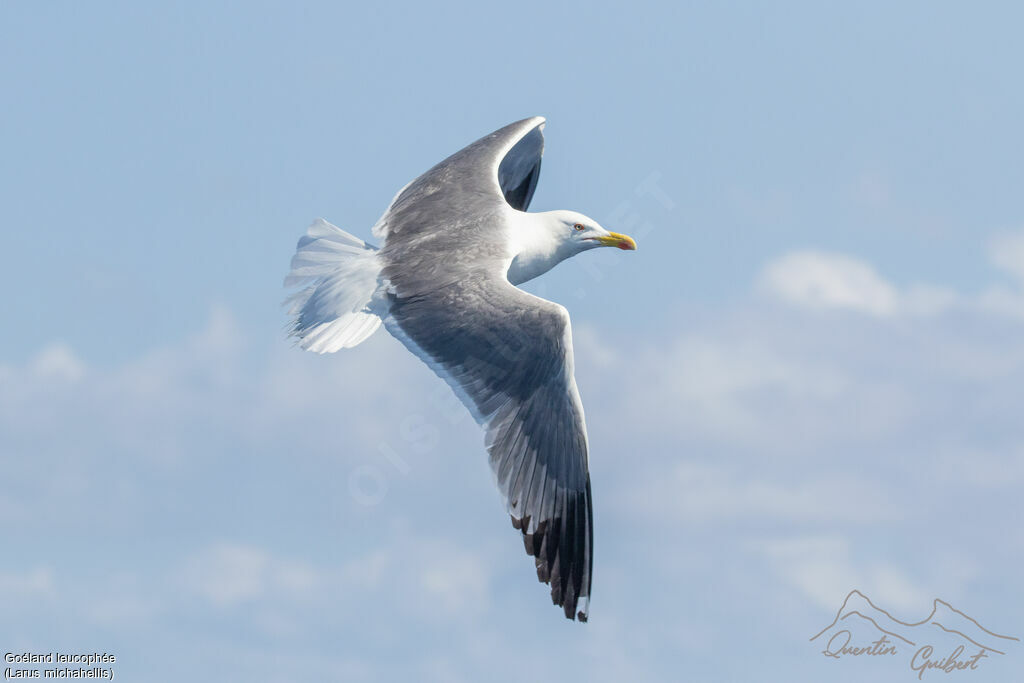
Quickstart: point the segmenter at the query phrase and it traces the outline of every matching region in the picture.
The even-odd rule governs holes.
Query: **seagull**
[[[517,288],[573,255],[602,246],[636,250],[632,237],[606,230],[594,220],[575,211],[526,212],[538,182],[544,143],[544,117],[532,117],[509,124],[448,157],[401,189],[371,231],[381,244],[379,249],[319,218],[298,242],[285,287],[301,287],[288,300],[292,335],[302,349],[324,354],[356,346],[382,325],[450,385],[483,429],[491,468],[514,527],[521,532],[526,552],[534,558],[538,580],[550,585],[552,600],[569,619],[587,621],[591,588],[593,542],[592,503],[584,411],[575,381],[570,321],[566,308]]]

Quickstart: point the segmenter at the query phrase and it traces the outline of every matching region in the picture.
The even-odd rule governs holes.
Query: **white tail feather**
[[[285,283],[285,287],[304,287],[288,298],[289,312],[294,318],[290,334],[295,337],[302,348],[319,353],[327,353],[355,346],[370,336],[381,324],[381,317],[370,309],[370,302],[377,287],[380,268],[374,247],[322,219],[317,219],[300,240]]]

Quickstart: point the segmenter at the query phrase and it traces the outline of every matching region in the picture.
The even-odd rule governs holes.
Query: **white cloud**
[[[899,518],[900,509],[881,483],[869,481],[849,472],[807,475],[799,473],[787,474],[777,467],[767,474],[759,468],[753,472],[734,464],[691,461],[678,462],[669,472],[646,478],[638,488],[625,493],[619,506],[625,514],[647,515],[651,519],[671,520],[679,524],[703,526],[737,520],[780,521],[800,525],[829,523],[866,524]]]
[[[0,596],[3,602],[13,602],[17,600],[24,600],[53,599],[57,596],[53,571],[48,567],[35,567],[37,568],[21,572],[0,572]]]
[[[165,592],[158,586],[153,584],[152,577],[140,575],[137,571],[115,570],[98,583],[74,591],[75,598],[82,606],[82,611],[91,622],[107,627],[137,627],[142,624],[152,624],[167,608]]]
[[[1024,318],[1024,294],[1017,290],[998,285],[994,285],[989,287],[979,295],[978,304],[980,309],[990,314],[1005,317]]]
[[[189,560],[183,572],[183,580],[189,589],[219,606],[228,606],[265,599],[269,596],[288,599],[309,597],[320,585],[320,573],[308,564],[294,560],[276,557],[264,549],[246,545],[226,543],[217,545],[201,552]]]
[[[898,311],[900,297],[898,291],[869,265],[847,255],[806,250],[789,253],[769,264],[760,275],[760,288],[792,305],[820,310],[833,309],[846,309],[878,316],[892,316]]]
[[[367,551],[336,565],[283,556],[260,546],[229,542],[212,545],[194,554],[175,570],[170,580],[218,608],[232,608],[244,605],[258,605],[270,621],[279,625],[288,621],[283,615],[289,604],[299,601],[340,604],[381,604],[415,618],[436,621],[475,619],[488,608],[492,569],[476,550],[444,538],[416,538],[400,530]]]
[[[842,372],[826,364],[799,358],[774,347],[770,340],[751,335],[748,339],[714,331],[688,334],[660,347],[651,347],[635,354],[627,373],[612,366],[605,369],[609,376],[619,377],[624,385],[614,388],[625,415],[636,424],[649,425],[651,429],[676,432],[681,429],[742,441],[761,438],[775,418],[762,413],[764,396],[775,396],[774,401],[817,402],[838,400],[848,390],[849,382]]]
[[[203,330],[110,368],[90,368],[67,344],[49,344],[22,366],[0,365],[0,445],[8,448],[15,471],[45,468],[47,459],[41,451],[64,462],[68,453],[84,450],[104,454],[104,464],[119,456],[168,464],[186,462],[214,436],[251,446],[288,432],[291,447],[301,453],[330,449],[333,456],[355,453],[355,449],[338,450],[324,434],[335,434],[342,423],[345,443],[369,443],[372,448],[400,419],[421,409],[420,387],[427,395],[434,379],[431,372],[392,340],[377,336],[352,353],[323,357],[291,350],[283,338],[269,340],[258,363],[253,365],[245,336],[229,312],[214,308]],[[20,509],[0,493],[0,516]],[[31,453],[32,458],[14,458],[14,453]]]
[[[835,452],[837,443],[845,448],[900,430],[921,407],[916,404],[913,387],[893,380],[894,375],[874,369],[894,365],[896,358],[877,357],[891,342],[890,335],[863,332],[853,320],[843,320],[842,327],[813,316],[800,319],[795,325],[778,325],[751,316],[702,327],[669,342],[635,352],[628,370],[612,367],[600,373],[608,378],[600,387],[606,403],[615,405],[614,425],[624,420],[637,428],[640,438],[703,440],[792,454],[825,448]],[[592,429],[602,430],[605,423],[597,413],[588,423]],[[858,347],[850,348],[852,335],[864,335]],[[593,379],[584,377],[585,403]],[[913,345],[927,340],[913,337]],[[588,417],[595,411],[588,405]]]
[[[30,362],[30,372],[41,379],[73,382],[81,379],[86,371],[85,365],[77,356],[70,347],[63,343],[56,343],[43,348]]]
[[[989,258],[995,266],[1015,276],[1020,282],[1024,284],[1024,233],[1007,233],[995,237],[990,240],[988,247]]]
[[[338,585],[351,594],[378,604],[396,606],[408,616],[423,621],[474,621],[489,610],[494,572],[490,562],[479,551],[479,544],[462,544],[443,537],[416,537],[403,530],[394,534],[383,544],[345,563],[337,573]]]
[[[880,275],[870,264],[849,255],[813,250],[800,250],[787,253],[768,263],[758,277],[757,288],[768,295],[794,307],[817,311],[832,310],[847,310],[882,318],[889,318],[900,315],[932,316],[956,309],[974,309],[985,313],[1007,317],[1024,317],[1024,233],[1009,233],[994,237],[988,244],[988,259],[993,266],[1012,275],[1018,283],[1013,288],[994,284],[987,287],[977,296],[962,295],[947,287],[925,284],[899,287]]]
[[[906,314],[918,316],[934,316],[952,310],[957,307],[965,304],[964,297],[948,288],[923,284],[914,284],[899,293],[899,312]]]
[[[417,567],[417,583],[427,594],[433,608],[453,615],[480,614],[488,605],[489,581],[490,571],[486,563],[480,555],[465,548],[441,546],[439,553],[425,547],[421,562],[413,564]]]
[[[939,481],[951,486],[995,490],[1013,488],[1019,488],[1024,481],[1024,443],[1003,451],[997,451],[966,446],[963,450],[937,454],[930,469],[932,475]]]
[[[831,611],[838,610],[849,591],[857,589],[868,595],[878,604],[910,614],[918,612],[925,616],[934,596],[917,580],[912,579],[904,570],[890,563],[876,560],[865,562],[855,561],[851,540],[839,535],[818,535],[757,541],[750,544],[751,549],[767,558],[779,578],[821,608]]]
[[[779,390],[789,393],[820,398],[836,395],[843,390],[845,381],[843,377],[826,369],[786,358],[758,340],[734,340],[712,339],[689,335],[677,341],[663,358],[656,362],[660,367],[679,371],[681,381],[674,386],[682,398],[718,401],[744,393],[760,389]]]

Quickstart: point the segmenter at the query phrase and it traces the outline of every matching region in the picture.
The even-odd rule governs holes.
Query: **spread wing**
[[[374,230],[385,241],[379,253],[391,308],[384,325],[451,385],[485,430],[490,463],[514,526],[522,531],[527,552],[534,557],[539,580],[550,584],[552,599],[570,617],[586,621],[590,595],[593,534],[586,430],[582,406],[574,379],[570,324],[566,309],[515,288],[505,277],[509,261],[509,215],[527,208],[536,186],[543,149],[543,118],[535,117],[508,125],[461,150],[413,181],[400,192]]]
[[[504,279],[478,273],[425,295],[393,298],[387,328],[447,381],[485,429],[490,463],[514,526],[522,531],[526,551],[534,557],[539,580],[550,584],[553,602],[563,608],[567,618],[587,619],[591,581],[593,530],[586,430],[583,409],[574,379],[570,324],[566,309],[515,288]]]

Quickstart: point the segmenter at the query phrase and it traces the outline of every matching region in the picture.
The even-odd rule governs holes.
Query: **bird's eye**
[[[577,223],[573,226],[576,231],[581,231],[585,229],[584,225],[580,223]]]

